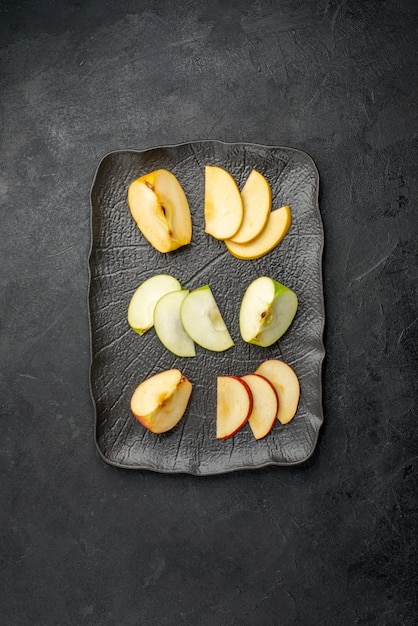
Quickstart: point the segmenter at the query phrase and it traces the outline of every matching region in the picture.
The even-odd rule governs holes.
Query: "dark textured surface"
[[[204,475],[265,466],[269,464],[291,465],[305,461],[313,453],[323,419],[321,400],[321,368],[324,355],[322,336],[325,319],[322,282],[323,229],[318,206],[318,172],[311,158],[301,151],[248,144],[229,144],[217,141],[204,141],[139,152],[116,152],[106,156],[99,166],[92,190],[92,236],[90,306],[93,357],[91,374],[92,390],[96,408],[96,440],[103,457],[116,466]],[[128,327],[126,316],[130,299],[140,283],[154,275],[169,273],[190,290],[209,284],[236,345],[231,349],[218,354],[198,347],[195,359],[178,358],[165,349],[152,329],[141,338]],[[260,259],[243,261],[231,256],[223,243],[204,233],[204,173],[206,164],[219,166],[230,172],[241,189],[253,169],[257,169],[270,183],[274,209],[287,204],[292,207],[292,224],[282,243]],[[269,436],[256,442],[248,424],[232,438],[222,442],[216,439],[216,377],[223,375],[239,376],[255,371],[263,360],[279,358],[294,368],[301,383],[301,396],[297,414],[290,424],[282,425],[277,421]],[[160,254],[142,236],[132,218],[127,203],[127,187],[138,177],[160,168],[173,171],[185,191],[192,215],[193,233],[191,244],[170,254]],[[258,276],[270,276],[295,291],[298,297],[298,311],[291,327],[278,342],[267,349],[247,344],[240,337],[238,320],[241,300],[248,285]],[[140,382],[157,372],[177,367],[192,382],[194,389],[186,414],[176,428],[158,437],[141,426],[129,411],[130,398]]]
[[[417,14],[416,3],[396,0],[319,0],[175,2],[141,1],[52,3],[0,0],[1,207],[0,390],[1,429],[0,622],[8,626],[138,625],[283,626],[351,625],[410,626],[416,622],[417,336],[416,200],[417,196]],[[291,146],[311,154],[321,174],[320,204],[325,234],[323,271],[326,314],[323,390],[324,421],[315,453],[305,465],[289,468],[274,467],[203,478],[116,469],[103,462],[94,445],[94,411],[89,391],[88,260],[90,240],[90,184],[100,158],[112,151],[181,143],[203,139]]]

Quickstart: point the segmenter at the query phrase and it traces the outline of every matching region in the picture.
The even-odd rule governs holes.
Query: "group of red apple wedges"
[[[139,336],[154,326],[157,335],[168,350],[181,357],[195,357],[195,342],[206,349],[220,352],[234,345],[208,284],[191,291],[183,289],[177,278],[165,274],[150,277],[135,289],[128,310],[128,323]],[[251,172],[241,192],[232,176],[225,170],[216,166],[206,166],[204,208],[205,232],[224,242],[231,254],[240,259],[257,259],[272,250],[285,236],[291,224],[291,212],[288,206],[272,211],[271,187],[265,177],[255,170]],[[298,377],[290,366],[280,360],[266,360],[252,373],[242,376],[217,376],[217,407],[216,438],[221,439],[232,437],[247,421],[255,438],[260,440],[270,432],[276,420],[285,425],[296,415],[300,392]],[[131,213],[142,234],[159,251],[165,253],[190,243],[192,235],[191,213],[185,193],[176,177],[169,170],[159,169],[134,180],[128,189],[128,202]],[[263,275],[250,283],[242,299],[239,318],[241,336],[246,342],[266,347],[277,341],[289,327],[296,313],[298,303],[296,293],[269,277]],[[159,434],[172,429],[184,415],[192,392],[192,383],[177,369],[169,369],[140,382],[131,399],[131,411],[141,424],[152,432]]]
[[[217,376],[217,401],[216,434],[217,439],[226,439],[235,434],[248,422],[255,439],[260,439],[269,434],[276,420],[283,424],[289,423],[296,413],[300,392],[299,381],[293,369],[283,361],[275,360],[265,360],[255,372],[241,377],[235,376]],[[177,369],[170,369],[159,373],[143,381],[136,389],[131,399],[131,410],[140,423],[154,433],[159,434],[172,429],[184,415],[192,392],[192,383]]]

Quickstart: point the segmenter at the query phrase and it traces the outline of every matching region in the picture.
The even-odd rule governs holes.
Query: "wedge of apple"
[[[160,274],[151,277],[141,283],[134,293],[129,304],[127,316],[128,322],[132,329],[138,334],[142,335],[153,326],[153,321],[154,311],[157,301],[166,294],[173,291],[178,291],[182,289],[180,282],[172,276],[167,274]]]
[[[196,355],[194,341],[186,332],[181,321],[180,312],[183,302],[189,293],[189,290],[171,291],[159,299],[155,307],[154,314],[154,326],[157,336],[165,347],[174,354],[180,357],[193,357]]]
[[[279,407],[277,417],[280,423],[286,424],[292,420],[296,414],[299,402],[300,394],[300,386],[298,378],[293,368],[283,361],[274,360],[267,360],[260,364],[255,373],[263,376],[272,383],[276,390],[279,400]]]
[[[165,253],[190,243],[192,235],[192,221],[188,202],[184,190],[175,176],[166,169],[158,169],[135,180],[130,185],[128,191],[128,203],[132,216],[141,232],[151,245],[159,251]]]
[[[133,414],[140,423],[153,433],[159,434],[171,430],[182,418],[186,410],[192,390],[192,383],[177,369],[170,369],[157,374],[141,382],[132,395],[130,406]]]
[[[230,437],[240,430],[247,421],[251,413],[253,402],[251,391],[248,385],[243,379],[233,376],[219,376],[217,379],[217,410],[216,433],[217,439],[225,439]]]
[[[232,237],[238,230],[243,219],[243,204],[241,194],[237,185],[233,177],[225,169],[215,166],[206,166],[205,171],[205,191],[204,200],[205,232],[211,235],[217,239],[223,240]]]
[[[209,286],[206,285],[190,292],[184,300],[182,304],[180,313],[183,326],[188,335],[198,344],[202,347],[212,351],[220,352],[231,348],[234,344],[223,319],[220,311]]]
[[[241,335],[246,342],[265,347],[272,345],[285,333],[294,319],[298,305],[297,295],[289,288],[269,277],[261,276],[253,281],[248,287],[244,295],[241,303],[239,321]]]
[[[291,209],[287,205],[270,212],[267,222],[262,231],[253,239],[247,243],[238,243],[232,238],[225,240],[226,247],[232,255],[239,259],[246,260],[256,259],[265,255],[277,246],[283,239],[290,227],[292,220]]]
[[[266,224],[270,214],[271,210],[272,197],[270,185],[266,178],[256,170],[252,170],[241,192],[243,207],[243,219],[240,227],[237,232],[229,241],[238,244],[248,243],[260,234]]]
[[[269,380],[259,374],[249,374],[242,377],[242,380],[247,383],[251,391],[253,400],[253,405],[251,413],[248,420],[249,424],[254,436],[258,440],[264,438],[272,429],[277,417],[279,405],[278,395],[275,388]]]

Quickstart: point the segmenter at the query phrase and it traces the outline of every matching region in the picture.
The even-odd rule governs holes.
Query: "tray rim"
[[[93,407],[94,417],[94,440],[96,449],[99,455],[106,464],[119,469],[135,471],[145,471],[165,475],[187,475],[201,478],[213,476],[220,476],[234,472],[245,472],[262,469],[268,467],[292,467],[299,466],[307,462],[314,454],[317,449],[319,435],[325,420],[323,406],[323,365],[326,353],[324,341],[325,317],[325,304],[323,280],[324,227],[321,213],[319,207],[319,188],[320,178],[318,169],[312,156],[303,150],[289,146],[272,145],[245,141],[232,142],[215,139],[196,139],[194,140],[171,144],[154,145],[143,149],[134,149],[128,148],[112,150],[104,154],[96,167],[89,191],[90,214],[89,218],[90,234],[90,244],[87,259],[88,278],[87,301],[90,357],[89,374],[89,391]],[[302,459],[291,462],[283,462],[270,459],[265,462],[250,466],[226,468],[214,471],[202,472],[180,469],[167,469],[137,465],[130,465],[114,461],[106,456],[100,447],[97,438],[98,413],[93,391],[92,376],[94,353],[93,355],[92,327],[90,297],[92,287],[91,264],[91,259],[93,252],[93,209],[92,196],[100,170],[104,162],[111,156],[124,153],[141,154],[154,150],[178,148],[200,143],[220,144],[226,146],[247,146],[271,150],[282,150],[298,154],[309,161],[315,174],[316,188],[314,206],[321,229],[321,243],[319,251],[319,275],[321,282],[321,300],[322,318],[319,336],[321,351],[319,362],[319,401],[322,411],[322,419],[316,432],[312,447],[307,456]]]

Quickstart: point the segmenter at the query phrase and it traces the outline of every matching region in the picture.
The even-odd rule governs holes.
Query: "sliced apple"
[[[133,414],[141,424],[154,433],[159,434],[169,431],[180,421],[186,410],[192,390],[192,383],[177,369],[170,369],[157,374],[145,380],[137,387],[132,396],[130,406]]]
[[[281,424],[286,424],[293,419],[297,411],[300,395],[300,386],[298,378],[293,368],[283,361],[273,359],[264,361],[257,369],[255,373],[263,376],[269,380],[275,388],[279,399],[279,407],[277,417]]]
[[[153,326],[153,320],[155,305],[160,298],[169,292],[181,290],[181,285],[179,281],[171,275],[165,274],[160,274],[151,277],[140,284],[134,293],[129,304],[127,316],[128,322],[132,329],[137,333],[142,335]]]
[[[217,411],[216,434],[217,439],[225,439],[230,437],[236,433],[247,421],[251,413],[253,402],[251,391],[247,383],[239,377],[231,376],[219,376],[217,379]]]
[[[291,209],[287,205],[273,211],[269,215],[268,220],[262,231],[253,239],[247,243],[237,243],[230,238],[225,240],[226,247],[232,255],[239,259],[246,260],[256,259],[262,257],[276,247],[282,240],[288,231],[292,221]]]
[[[205,171],[205,193],[204,200],[205,232],[211,235],[217,239],[223,240],[232,237],[238,230],[243,219],[243,204],[240,191],[233,177],[225,169],[215,166],[206,166]]]
[[[258,440],[269,434],[275,422],[278,413],[279,403],[278,396],[275,388],[269,380],[258,374],[249,374],[242,377],[242,380],[247,383],[251,391],[253,399],[253,405],[251,413],[248,420],[251,429],[255,438]]]
[[[199,345],[209,350],[220,352],[231,348],[234,344],[223,319],[220,311],[209,286],[207,285],[190,292],[183,302],[180,313],[183,326],[188,335]]]
[[[298,300],[296,295],[292,290],[271,278],[263,276],[256,279],[250,284],[245,293],[241,304],[239,322],[241,335],[246,342],[265,347],[272,345],[284,334],[294,319],[298,305]]]
[[[187,289],[168,293],[158,300],[154,312],[154,326],[157,336],[165,347],[174,354],[181,357],[193,357],[196,355],[194,342],[186,332],[181,321],[180,312],[183,301],[189,293]]]
[[[270,214],[271,210],[272,195],[270,185],[266,178],[256,170],[252,170],[241,192],[243,207],[243,219],[240,227],[236,234],[230,239],[233,243],[242,244],[246,243],[252,240],[260,234],[266,224]]]
[[[192,234],[192,224],[189,206],[184,190],[175,176],[166,169],[158,169],[137,179],[130,184],[128,191],[128,203],[132,216],[141,232],[151,245],[159,251],[165,253],[190,243]]]

